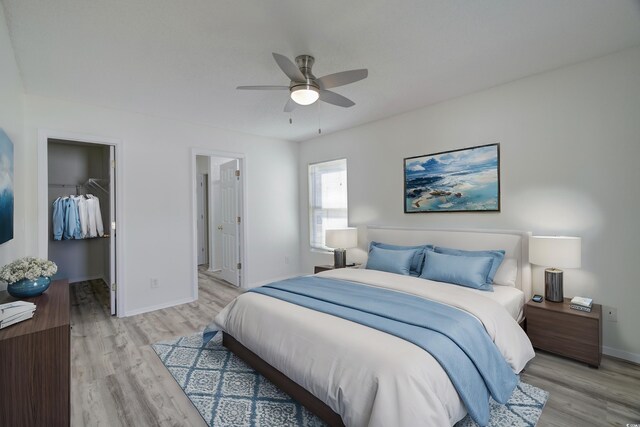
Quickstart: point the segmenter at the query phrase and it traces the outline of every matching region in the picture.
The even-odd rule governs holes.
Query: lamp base
[[[339,268],[345,268],[346,266],[346,249],[334,249],[334,268],[338,269]]]
[[[545,299],[552,302],[563,302],[564,299],[563,294],[563,271],[559,269],[553,268],[545,269]]]

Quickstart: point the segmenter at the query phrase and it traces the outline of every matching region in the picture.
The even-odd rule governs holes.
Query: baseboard
[[[640,354],[629,352],[611,347],[603,346],[603,354],[628,361],[636,364],[640,364]]]
[[[167,303],[159,304],[157,305],[144,307],[136,309],[130,310],[125,311],[124,317],[127,317],[159,310],[179,305],[190,303],[196,301],[197,299],[190,297],[185,298]]]
[[[288,275],[274,278],[262,281],[250,283],[243,287],[243,288],[247,289],[251,289],[257,287],[270,283],[277,281],[289,279],[293,277],[297,277],[306,275],[310,275],[309,274],[301,273],[296,273]]]

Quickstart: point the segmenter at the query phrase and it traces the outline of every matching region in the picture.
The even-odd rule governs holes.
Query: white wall
[[[307,163],[344,157],[348,160],[349,221],[352,227],[369,224],[445,228],[479,228],[528,230],[541,235],[565,234],[583,236],[583,269],[565,271],[565,296],[582,295],[592,296],[596,302],[618,308],[618,323],[604,321],[604,344],[608,353],[640,361],[640,288],[637,269],[640,252],[640,190],[640,47],[525,79],[398,116],[310,140],[301,145],[299,172],[302,270],[310,273],[314,264],[331,263],[330,255],[311,253],[308,244],[308,218]],[[501,143],[502,213],[403,214],[403,158],[494,142]],[[543,272],[538,267],[533,271],[535,289],[542,294]]]
[[[203,156],[200,155],[196,156],[196,170],[197,174],[209,174],[210,170],[209,163],[209,157],[207,156]]]
[[[13,50],[10,41],[3,8],[0,4],[0,126],[12,141],[14,145],[14,238],[10,241],[0,245],[0,267],[26,254],[25,235],[25,184],[26,172],[24,168],[18,166],[24,164],[25,157],[23,123],[24,116],[23,99],[22,95],[23,89],[21,78],[17,67]],[[6,284],[0,284],[0,290],[5,289]]]
[[[119,237],[124,244],[123,287],[126,297],[125,313],[129,314],[189,300],[191,296],[191,283],[195,265],[192,259],[192,225],[195,217],[192,211],[191,147],[245,153],[249,212],[248,218],[247,283],[253,285],[280,277],[293,275],[298,272],[299,229],[297,211],[298,202],[297,169],[298,144],[264,138],[166,119],[33,96],[25,96],[25,137],[27,149],[25,160],[15,166],[28,170],[28,241],[29,248],[37,249],[36,222],[36,169],[38,129],[50,129],[120,139],[122,143],[124,181],[117,187],[122,194],[124,215],[119,220]],[[150,278],[158,278],[159,289],[150,289]],[[290,264],[285,264],[284,257],[290,257]]]

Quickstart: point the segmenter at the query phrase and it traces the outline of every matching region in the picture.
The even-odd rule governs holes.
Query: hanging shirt
[[[52,204],[53,209],[52,218],[52,222],[53,236],[54,240],[61,240],[64,232],[65,214],[64,210],[65,206],[63,198],[58,197]]]
[[[100,202],[98,198],[90,194],[86,195],[95,202],[93,204],[95,212],[95,220],[97,235],[101,237],[104,236],[104,229],[101,210],[100,207]]]
[[[80,226],[79,231],[79,239],[84,239],[88,237],[89,223],[87,204],[87,199],[83,196],[74,197],[78,208],[78,218]]]
[[[74,229],[73,238],[76,239],[82,239],[81,225],[78,201],[79,197],[70,197],[73,199],[73,203],[75,208],[76,219]]]
[[[87,195],[86,203],[88,220],[88,237],[93,238],[98,236],[97,232],[96,221],[95,209],[96,199],[89,197],[91,195]]]
[[[80,226],[78,218],[78,208],[76,203],[73,197],[69,197],[64,200],[65,206],[65,216],[64,214],[65,221],[63,235],[63,239],[67,240],[77,238],[74,236],[78,235]]]

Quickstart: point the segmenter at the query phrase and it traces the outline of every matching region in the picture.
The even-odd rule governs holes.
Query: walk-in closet
[[[47,145],[49,226],[48,257],[58,265],[58,273],[55,277],[68,279],[69,283],[90,282],[92,287],[98,287],[105,297],[104,302],[110,306],[111,313],[115,315],[115,293],[112,288],[115,281],[115,236],[112,232],[112,224],[115,220],[114,216],[115,186],[113,172],[114,146],[50,139]]]

